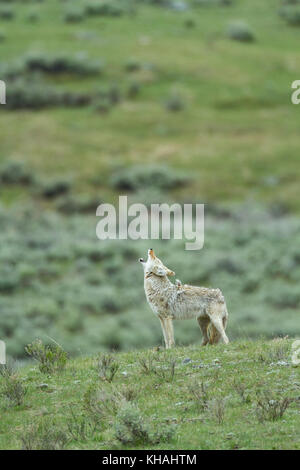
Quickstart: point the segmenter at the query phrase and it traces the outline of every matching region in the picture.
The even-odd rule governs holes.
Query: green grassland
[[[194,6],[183,12],[139,2],[127,2],[134,8],[119,17],[89,16],[76,23],[64,22],[64,12],[86,2],[65,2],[49,0],[42,2],[11,2],[15,16],[11,21],[0,20],[0,28],[6,37],[0,44],[1,61],[9,63],[22,57],[28,52],[71,55],[84,54],[91,60],[103,62],[103,74],[90,77],[81,77],[65,74],[45,77],[46,82],[54,83],[59,89],[94,93],[114,83],[119,89],[122,96],[120,104],[104,115],[92,111],[89,107],[67,109],[63,107],[32,111],[7,112],[1,108],[1,159],[19,157],[29,162],[42,174],[73,174],[78,191],[95,191],[89,184],[89,178],[98,172],[104,175],[110,174],[117,163],[126,164],[149,161],[166,162],[179,168],[190,168],[197,176],[193,184],[184,190],[185,197],[192,196],[205,202],[252,200],[281,202],[299,213],[298,183],[299,177],[298,152],[299,108],[290,104],[291,84],[297,78],[299,58],[298,29],[288,25],[278,13],[280,1],[236,0],[229,6]],[[236,20],[244,20],[254,33],[255,41],[248,44],[226,38],[227,25]],[[173,113],[165,111],[163,104],[172,93],[179,93],[186,105],[181,112]],[[134,100],[127,99],[126,90],[132,81],[140,84],[140,92]],[[125,64],[134,59],[141,65],[138,71],[128,72]],[[112,196],[106,187],[100,187],[98,195]],[[32,9],[39,18],[33,22],[27,19]],[[271,176],[277,181],[275,188],[265,182]],[[194,27],[186,27],[186,21],[193,18]]]
[[[9,379],[15,386],[5,393],[5,378],[0,376],[1,406],[0,449],[62,449],[288,449],[300,449],[299,369],[291,363],[291,341],[285,339],[269,341],[238,341],[225,345],[209,346],[204,348],[194,345],[167,350],[145,350],[111,354],[112,363],[105,368],[103,357],[82,357],[68,361],[64,370],[54,373],[42,373],[37,364],[28,366]],[[17,381],[25,393],[19,404],[13,400]],[[116,374],[110,374],[113,366]]]
[[[291,83],[299,78],[300,6],[277,0],[185,0],[185,11],[178,11],[178,2],[138,0],[114,0],[118,13],[86,13],[104,2],[86,0],[0,1],[0,78],[7,84],[7,104],[0,107],[0,339],[6,342],[8,356],[26,363],[25,345],[40,337],[46,345],[60,343],[70,356],[63,371],[40,371],[38,364],[28,363],[17,372],[0,369],[0,448],[140,449],[298,449],[300,445],[299,424],[299,369],[291,364],[292,338],[299,336],[300,281],[299,154],[300,108],[291,104]],[[200,348],[201,334],[196,322],[175,322],[176,349],[161,350],[162,336],[159,323],[146,304],[139,256],[145,256],[150,241],[98,241],[96,237],[96,206],[102,202],[117,202],[119,194],[128,194],[129,202],[197,202],[206,204],[205,247],[197,253],[184,250],[184,240],[151,240],[154,250],[182,282],[221,288],[229,310],[228,345]],[[229,35],[237,21],[249,41],[233,40]],[[106,367],[104,351],[114,351]]]
[[[161,328],[146,303],[143,290],[142,271],[136,259],[145,255],[149,242],[101,242],[95,237],[97,205],[102,202],[116,202],[119,194],[128,194],[130,202],[200,202],[206,204],[205,248],[196,253],[185,251],[182,241],[150,241],[157,253],[183,282],[222,288],[230,313],[229,338],[288,336],[299,335],[299,237],[298,158],[300,113],[298,107],[291,104],[291,84],[297,77],[299,58],[298,43],[299,29],[288,24],[279,12],[281,1],[237,0],[226,6],[216,2],[186,2],[187,10],[182,12],[168,6],[153,5],[150,1],[114,2],[125,10],[119,16],[79,14],[79,21],[66,21],[66,14],[82,11],[92,2],[51,1],[0,1],[0,78],[7,81],[7,105],[0,107],[1,144],[0,155],[0,309],[0,337],[6,341],[9,356],[24,358],[24,345],[40,336],[45,342],[54,337],[72,355],[97,353],[101,349],[127,350],[161,344]],[[192,322],[182,322],[176,329],[178,344],[185,345],[200,341],[199,328]],[[228,38],[228,28],[234,21],[243,21],[255,40],[244,42]],[[161,172],[157,181],[157,165]]]

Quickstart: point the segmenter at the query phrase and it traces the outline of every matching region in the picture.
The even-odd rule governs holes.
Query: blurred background
[[[163,344],[160,326],[145,300],[142,269],[136,259],[147,254],[148,241],[99,241],[96,237],[96,207],[103,202],[117,203],[119,195],[127,194],[130,202],[150,204],[155,202],[206,203],[205,247],[198,252],[184,251],[184,241],[153,241],[150,245],[182,282],[221,288],[225,295],[230,315],[228,333],[229,339],[300,335],[300,249],[299,144],[300,107],[291,104],[291,83],[299,77],[300,0],[0,0],[0,79],[7,83],[7,104],[0,107],[0,338],[6,341],[8,354],[22,359],[25,345],[37,337],[46,342],[53,338],[72,354],[85,354],[107,349],[125,350]],[[196,322],[188,321],[174,324],[178,344],[200,343],[201,335]]]

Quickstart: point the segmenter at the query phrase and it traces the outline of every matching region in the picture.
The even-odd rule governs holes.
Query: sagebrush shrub
[[[217,422],[220,425],[224,422],[226,406],[227,399],[222,397],[212,398],[208,403],[208,409],[211,415]]]
[[[183,97],[176,93],[171,93],[169,97],[167,98],[165,102],[165,109],[171,112],[177,112],[182,111],[185,107],[185,103]]]
[[[5,20],[12,20],[15,16],[15,12],[10,6],[6,5],[1,5],[0,8],[0,19]]]
[[[198,408],[203,411],[207,410],[210,397],[207,384],[203,382],[200,382],[200,384],[197,380],[188,385],[188,390],[191,395],[194,402]]]
[[[78,23],[83,21],[85,17],[85,12],[83,8],[69,8],[65,11],[63,19],[67,23]]]
[[[7,90],[7,108],[11,110],[26,109],[41,109],[49,107],[56,107],[60,106],[71,107],[76,107],[85,106],[92,101],[92,97],[86,94],[73,92],[66,92],[57,90],[54,86],[44,83],[41,79],[18,78],[12,82],[10,87]]]
[[[95,16],[99,15],[100,16],[104,16],[117,17],[123,15],[126,9],[121,5],[121,3],[114,0],[90,0],[86,5],[85,10],[87,15]]]
[[[128,98],[133,99],[137,97],[140,92],[141,86],[139,82],[135,81],[134,81],[130,83],[128,87],[127,94]]]
[[[2,379],[0,382],[0,391],[1,395],[5,398],[9,406],[18,406],[23,404],[27,391],[27,389],[23,382],[17,374],[4,373],[4,375],[2,370]]]
[[[111,354],[102,354],[97,360],[97,364],[99,376],[100,378],[109,382],[112,382],[119,368],[119,365]]]
[[[67,426],[68,434],[71,439],[75,441],[87,441],[88,439],[92,439],[94,435],[98,428],[97,424],[93,419],[93,421],[86,416],[76,413],[71,406],[70,409],[70,413],[67,419]]]
[[[36,10],[32,10],[27,14],[26,19],[27,21],[31,23],[35,23],[39,21],[40,17],[39,12]]]
[[[34,343],[28,344],[25,348],[26,353],[30,356],[34,358],[39,364],[39,368],[41,372],[49,374],[62,371],[65,367],[67,362],[67,353],[57,344],[44,345],[41,340],[36,340]]]
[[[282,7],[279,12],[280,16],[286,21],[286,23],[292,26],[299,26],[300,24],[300,6],[297,2],[297,4],[289,4],[285,6]]]
[[[111,186],[116,189],[135,191],[149,186],[163,190],[168,190],[186,185],[190,179],[185,175],[183,173],[164,165],[132,165],[132,166],[115,171],[110,181]]]
[[[59,179],[54,179],[46,181],[41,185],[40,189],[40,193],[43,197],[50,198],[54,198],[59,196],[64,195],[69,192],[71,187],[71,183],[69,180],[61,179],[57,178]]]
[[[100,73],[102,70],[102,65],[100,62],[96,62],[89,60],[84,56],[77,56],[73,57],[69,55],[65,55],[61,54],[53,55],[43,52],[31,52],[23,57],[24,69],[31,72],[37,71],[46,73],[55,74],[68,73],[78,75],[92,75]]]
[[[150,444],[156,444],[166,442],[173,438],[175,431],[174,427],[160,423],[154,431],[150,424],[150,420],[141,415],[139,408],[135,404],[126,402],[121,406],[116,418],[115,425],[115,438],[123,445],[137,445],[141,444],[145,445]]]
[[[13,184],[28,185],[34,182],[34,176],[32,172],[26,165],[24,162],[15,160],[9,160],[2,164],[0,168],[0,183],[7,184]]]
[[[100,428],[101,428],[105,425],[106,421],[116,414],[120,406],[120,401],[122,401],[122,397],[112,392],[113,391],[108,392],[104,390],[98,385],[92,384],[85,393],[84,398],[84,409],[87,414],[95,425]]]
[[[256,39],[254,33],[248,24],[244,22],[240,21],[236,21],[232,23],[228,26],[227,33],[227,37],[231,39],[243,42],[252,42]]]
[[[125,70],[129,72],[134,72],[140,70],[142,67],[142,65],[139,60],[134,58],[129,58],[125,64]]]
[[[69,439],[66,431],[62,429],[60,425],[49,419],[46,419],[37,424],[34,424],[28,427],[23,429],[22,433],[20,436],[21,446],[22,450],[64,450],[69,441]]]
[[[193,4],[196,6],[202,7],[209,6],[230,6],[233,2],[233,0],[193,0]]]
[[[273,421],[281,419],[289,406],[295,401],[294,399],[286,396],[278,397],[273,392],[266,390],[263,391],[258,391],[256,395],[255,412],[257,418],[260,422],[269,421]]]

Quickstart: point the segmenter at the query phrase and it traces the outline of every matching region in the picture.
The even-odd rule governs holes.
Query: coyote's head
[[[162,277],[169,276],[174,276],[175,274],[174,272],[165,266],[164,265],[159,258],[156,257],[152,248],[151,247],[148,251],[148,257],[146,261],[142,258],[139,259],[143,266],[145,276],[152,274]]]

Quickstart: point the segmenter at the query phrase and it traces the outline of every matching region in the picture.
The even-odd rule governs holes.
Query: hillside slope
[[[41,373],[37,364],[26,367],[19,372],[20,376],[11,376],[10,383],[18,384],[27,390],[22,404],[16,406],[9,392],[4,397],[6,378],[0,376],[1,399],[0,449],[41,448],[96,449],[127,448],[192,449],[295,449],[300,447],[299,369],[291,363],[292,340],[277,339],[270,342],[258,341],[244,341],[204,348],[198,346],[180,347],[168,351],[162,350],[135,351],[107,356],[80,358],[68,361],[64,371],[50,375]]]

